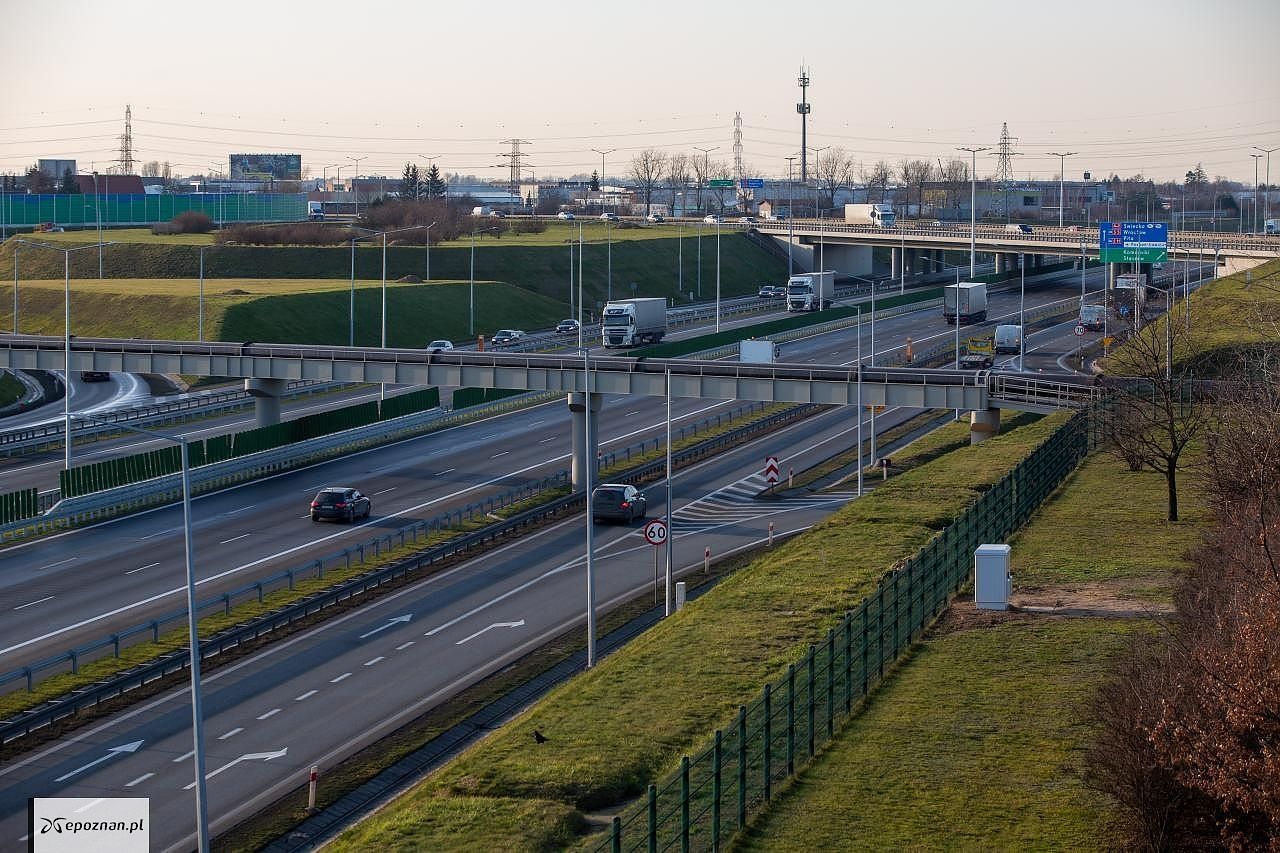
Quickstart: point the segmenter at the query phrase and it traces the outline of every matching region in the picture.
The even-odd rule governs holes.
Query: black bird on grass
[[[541,744],[546,742],[550,740],[539,731],[535,729],[532,734],[535,743]]]

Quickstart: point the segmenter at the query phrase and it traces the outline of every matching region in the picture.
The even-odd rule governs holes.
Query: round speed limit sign
[[[647,543],[657,546],[662,544],[666,541],[668,533],[666,522],[660,518],[647,522],[643,530],[643,535]]]
[[[1076,325],[1074,331],[1076,336],[1083,336],[1087,331],[1085,325]]]

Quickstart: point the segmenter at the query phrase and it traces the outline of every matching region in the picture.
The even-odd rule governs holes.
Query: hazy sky
[[[582,2],[445,2],[229,0],[206,4],[151,0],[0,0],[0,171],[19,171],[42,156],[76,158],[84,171],[117,158],[125,104],[132,104],[135,159],[171,161],[181,173],[226,167],[228,152],[299,152],[312,173],[362,156],[360,174],[397,173],[406,161],[435,155],[441,169],[501,177],[501,139],[523,138],[537,177],[588,173],[601,162],[591,148],[610,149],[607,172],[619,173],[644,146],[683,151],[719,145],[710,157],[731,160],[734,111],[744,118],[744,161],[760,173],[786,175],[785,157],[800,148],[797,73],[802,61],[811,69],[809,146],[841,146],[867,165],[879,159],[952,157],[956,145],[996,145],[1002,121],[1017,140],[1016,175],[1056,176],[1059,162],[1045,151],[1077,151],[1066,172],[1177,177],[1200,161],[1208,173],[1253,182],[1251,146],[1280,147],[1280,0],[1162,0],[1158,2],[946,2],[895,0],[876,2]],[[979,174],[994,171],[995,158],[979,154]],[[1280,176],[1280,150],[1271,176]]]

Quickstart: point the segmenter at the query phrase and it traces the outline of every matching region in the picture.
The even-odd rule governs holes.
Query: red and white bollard
[[[772,546],[774,543],[774,539],[775,525],[773,521],[770,521],[768,525],[768,538],[769,546]]]
[[[709,563],[711,555],[711,551],[710,547],[706,547],[704,551],[704,575],[709,573]]]
[[[309,779],[308,802],[308,812],[314,812],[316,808],[316,804],[318,781],[318,766],[313,765],[310,770]]]

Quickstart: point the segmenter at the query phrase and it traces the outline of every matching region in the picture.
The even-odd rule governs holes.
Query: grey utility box
[[[1008,610],[1012,584],[1010,570],[1010,546],[1006,544],[982,544],[975,550],[975,602],[978,609]]]

